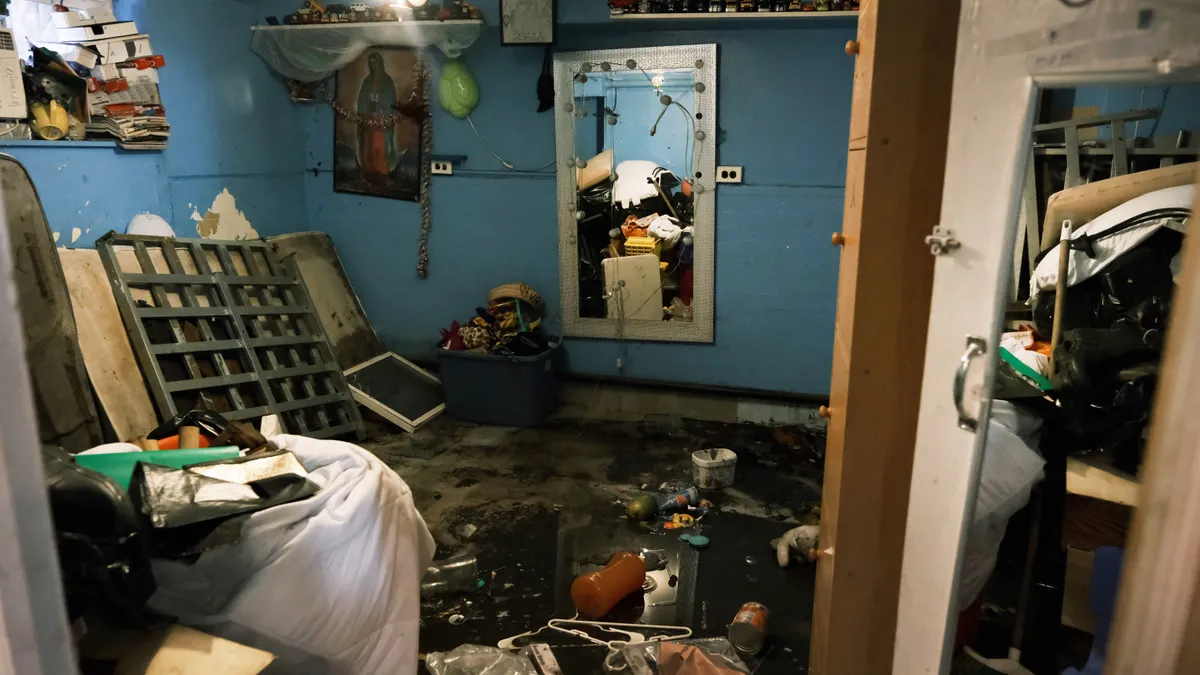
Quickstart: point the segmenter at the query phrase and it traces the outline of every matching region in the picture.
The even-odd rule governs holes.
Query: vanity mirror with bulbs
[[[713,342],[714,292],[717,50],[715,44],[664,47],[563,53],[555,56],[556,127],[560,277],[564,334],[568,336],[691,342]]]

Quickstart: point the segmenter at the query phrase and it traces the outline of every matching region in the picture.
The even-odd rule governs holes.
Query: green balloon
[[[447,61],[443,67],[439,87],[439,96],[442,107],[453,116],[459,119],[465,119],[479,102],[479,92],[477,84],[467,67],[459,59],[452,59]]]

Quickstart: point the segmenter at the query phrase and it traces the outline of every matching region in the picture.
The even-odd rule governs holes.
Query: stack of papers
[[[160,149],[165,147],[169,131],[158,86],[159,80],[158,68],[165,65],[164,59],[153,52],[148,35],[139,33],[134,21],[119,22],[109,9],[79,10],[57,12],[53,15],[57,42],[38,45],[56,52],[71,64],[79,74],[89,79],[88,110],[90,117],[87,129],[90,136],[115,137],[122,146],[144,149]]]

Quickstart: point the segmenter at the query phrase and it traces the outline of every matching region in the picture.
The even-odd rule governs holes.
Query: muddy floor
[[[814,568],[806,564],[780,569],[769,543],[792,526],[813,521],[812,508],[819,503],[824,438],[798,430],[783,439],[768,428],[653,417],[640,423],[563,419],[535,429],[478,426],[440,417],[414,434],[394,434],[385,425],[374,426],[371,440],[364,445],[405,478],[438,544],[438,559],[467,551],[477,556],[481,581],[477,590],[428,597],[422,609],[422,651],[445,651],[462,644],[495,645],[500,639],[535,630],[552,618],[570,618],[575,612],[568,592],[575,575],[597,569],[613,551],[655,548],[668,551],[673,562],[668,601],[660,593],[641,595],[613,611],[626,621],[688,626],[696,636],[721,636],[743,602],[767,603],[772,613],[767,646],[751,663],[762,673],[802,672],[807,662]],[[691,451],[727,447],[738,454],[735,485],[703,494],[714,506],[691,531],[711,538],[703,550],[693,549],[660,524],[633,523],[624,517],[627,502],[644,493],[656,494],[692,485]],[[517,643],[542,642],[550,644],[566,673],[601,673],[606,650],[554,631],[545,631]]]

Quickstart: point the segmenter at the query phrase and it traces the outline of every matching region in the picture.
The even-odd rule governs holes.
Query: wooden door
[[[1011,286],[1013,244],[1039,86],[1098,85],[1107,78],[1126,84],[1163,82],[1164,75],[1200,64],[1200,13],[1170,0],[1146,0],[1124,20],[1115,20],[1118,3],[1068,3],[1015,0],[964,3],[955,68],[953,102],[940,224],[952,230],[960,247],[936,258],[915,450],[913,457],[892,673],[932,675],[948,672],[959,605],[958,583],[967,527],[973,517],[1004,309]],[[1190,553],[1159,568],[1177,570],[1174,579],[1161,577],[1147,583],[1167,592],[1173,579],[1190,580],[1180,567],[1195,576],[1195,557]],[[1116,671],[1107,672],[1165,673],[1152,660],[1133,659],[1131,669]],[[1197,474],[1195,464],[1185,463],[1175,484]],[[1133,640],[1149,639],[1155,626],[1143,624]],[[1141,604],[1141,620],[1160,607]],[[1135,603],[1126,583],[1121,603]],[[1152,433],[1165,440],[1156,418]],[[1170,595],[1140,597],[1142,604]],[[1133,550],[1129,561],[1146,561]],[[1179,529],[1197,532],[1194,522]],[[1180,624],[1187,620],[1187,612],[1179,611]],[[1193,299],[1185,294],[1182,307]],[[1129,646],[1127,637],[1115,641]],[[1138,523],[1148,524],[1139,512]]]
[[[907,501],[934,259],[923,240],[936,223],[940,204],[959,1],[947,0],[914,3],[897,0],[870,0],[862,3],[857,42],[846,46],[856,60],[843,224],[832,240],[841,249],[830,404],[825,410],[829,425],[810,663],[811,672],[835,674],[890,673]]]

